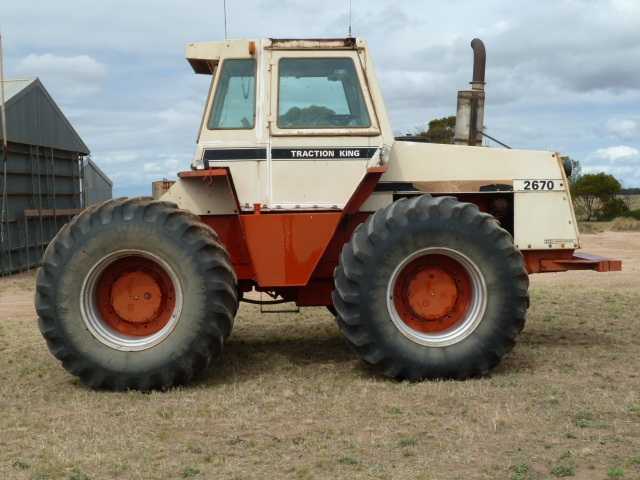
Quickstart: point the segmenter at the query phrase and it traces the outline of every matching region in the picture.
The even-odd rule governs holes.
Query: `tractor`
[[[581,253],[577,224],[570,193],[571,165],[557,152],[484,147],[485,51],[482,41],[473,40],[474,62],[472,88],[458,93],[455,144],[424,143],[420,138],[394,137],[366,41],[350,37],[334,39],[244,39],[188,44],[185,55],[195,73],[212,77],[192,163],[161,198],[118,198],[86,208],[61,229],[47,249],[37,277],[36,306],[40,329],[52,354],[74,375],[91,388],[115,390],[162,390],[190,382],[209,368],[231,333],[240,301],[263,304],[293,302],[299,307],[326,307],[334,314],[338,329],[359,357],[387,377],[412,381],[428,379],[462,379],[487,375],[513,347],[526,322],[530,274],[578,269],[602,272],[621,270],[621,261]]]

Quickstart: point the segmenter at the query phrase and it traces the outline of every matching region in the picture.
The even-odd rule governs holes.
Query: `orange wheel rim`
[[[414,253],[403,260],[393,272],[389,282],[387,304],[392,321],[405,336],[418,343],[430,346],[445,346],[461,340],[471,333],[479,323],[486,309],[487,291],[483,276],[476,264],[460,252],[448,248],[430,247]]]
[[[394,300],[395,306],[402,320],[414,330],[425,333],[445,331],[457,325],[463,320],[469,309],[472,290],[469,274],[459,263],[449,257],[442,255],[427,255],[414,260],[401,271],[394,288]]]
[[[121,250],[110,253],[94,265],[86,275],[81,288],[81,317],[90,333],[100,342],[112,348],[127,351],[138,351],[153,347],[164,340],[173,330],[177,324],[182,307],[182,287],[174,268],[162,258],[142,250]]]
[[[127,335],[143,337],[156,333],[167,325],[175,306],[175,289],[169,276],[161,266],[152,260],[137,256],[128,256],[115,261],[106,268],[98,280],[96,291],[96,300],[99,313],[106,324],[116,331]]]

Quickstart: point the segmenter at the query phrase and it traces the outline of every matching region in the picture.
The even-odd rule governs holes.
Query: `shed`
[[[113,183],[109,178],[90,158],[86,158],[84,166],[83,191],[83,206],[86,207],[112,198],[112,193]]]
[[[61,226],[84,207],[83,190],[84,161],[90,151],[61,110],[51,97],[38,78],[21,80],[5,80],[4,85],[7,126],[8,156],[5,175],[0,169],[0,275],[31,268],[38,265],[45,248]],[[0,139],[3,133],[0,123]]]

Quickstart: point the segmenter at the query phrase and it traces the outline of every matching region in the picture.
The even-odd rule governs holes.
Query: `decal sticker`
[[[309,147],[296,147],[292,148],[272,148],[272,160],[351,160],[368,159],[372,157],[378,149],[374,147],[333,147],[329,148]],[[209,169],[212,162],[221,162],[251,160],[267,160],[267,148],[221,148],[219,149],[205,149],[203,153],[203,160]]]
[[[277,160],[332,160],[367,159],[372,157],[378,148],[348,147],[333,148],[303,147],[295,148],[272,148],[272,159]]]
[[[564,247],[565,249],[565,245],[571,246],[575,246],[575,239],[544,239],[544,244],[549,246],[551,247],[555,245],[561,245],[563,249]]]
[[[565,191],[565,181],[561,179],[520,179],[512,181],[514,185],[513,187],[514,191],[521,192],[533,192],[556,191]]]

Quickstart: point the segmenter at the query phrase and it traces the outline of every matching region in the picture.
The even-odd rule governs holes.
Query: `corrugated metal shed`
[[[4,215],[0,215],[0,275],[30,268],[37,266],[44,250],[59,228],[84,207],[84,197],[89,191],[83,182],[84,162],[89,150],[68,120],[38,79],[5,81],[5,91],[7,126],[8,154],[6,186],[0,170],[0,195],[6,187],[6,201],[4,205]]]
[[[84,192],[84,207],[87,207],[96,203],[104,201],[112,198],[112,182],[107,176],[91,159],[87,158],[85,162],[84,171],[83,194]]]

